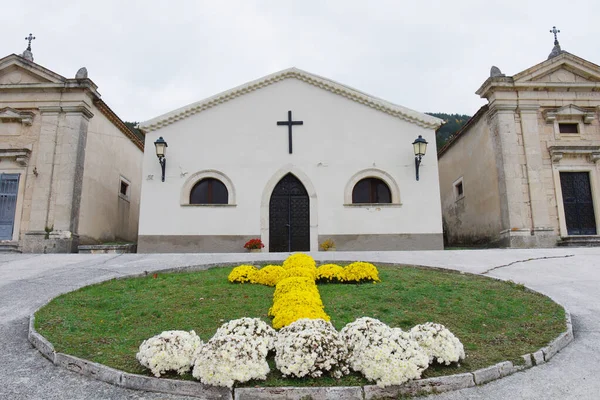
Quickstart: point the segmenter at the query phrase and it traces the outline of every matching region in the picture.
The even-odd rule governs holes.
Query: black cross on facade
[[[283,125],[288,126],[288,130],[289,150],[289,154],[292,154],[292,126],[295,125],[303,125],[303,121],[293,121],[292,118],[292,111],[288,111],[288,120],[286,121],[278,121],[277,124],[279,126]]]
[[[35,39],[37,39],[30,33],[28,37],[25,38],[25,40],[28,40],[28,44],[27,51],[31,51],[31,41]]]

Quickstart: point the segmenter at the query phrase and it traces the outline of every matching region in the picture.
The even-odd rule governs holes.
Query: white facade
[[[269,202],[273,189],[280,179],[290,172],[302,182],[310,198],[310,251],[316,251],[320,242],[330,237],[340,249],[442,249],[442,223],[436,158],[433,153],[425,156],[420,167],[420,181],[415,180],[415,160],[412,143],[421,134],[428,142],[432,152],[435,148],[435,130],[442,121],[366,95],[334,82],[291,68],[141,124],[146,133],[138,248],[140,252],[242,251],[246,239],[260,237],[265,245],[264,251],[269,251]],[[229,193],[229,205],[189,205],[189,195],[193,185],[205,177],[213,177],[224,183]],[[365,177],[378,177],[387,184],[392,195],[391,204],[352,204],[352,190],[356,182]],[[154,143],[161,136],[168,142],[165,181],[161,183],[161,168],[156,156]],[[277,126],[277,121],[286,120],[291,110],[293,119],[303,121],[303,125],[293,127],[293,153],[288,153],[288,126]]]

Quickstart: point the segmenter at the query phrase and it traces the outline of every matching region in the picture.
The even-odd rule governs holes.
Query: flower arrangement
[[[321,319],[300,319],[279,330],[275,346],[276,350],[275,361],[277,367],[284,376],[291,376],[301,378],[305,376],[320,377],[326,372],[337,379],[349,373],[347,365],[347,349],[339,334],[331,324]]]
[[[195,361],[192,375],[203,383],[208,385],[232,387],[235,382],[244,382],[254,379],[265,379],[270,370],[266,359],[268,352],[268,339],[258,340],[235,334],[233,335],[215,336],[206,344],[200,350]]]
[[[322,264],[317,269],[317,273],[316,278],[318,282],[339,282],[339,277],[343,272],[344,268],[338,265],[334,264]]]
[[[196,354],[203,345],[202,341],[198,335],[193,331],[188,332],[176,330],[165,331],[153,337],[143,341],[136,356],[141,365],[149,369],[158,378],[167,371],[174,371],[181,375],[189,371],[194,363]]]
[[[256,238],[252,239],[251,239],[244,244],[244,248],[249,250],[256,249],[261,249],[265,247],[261,240],[262,239]]]
[[[287,270],[293,268],[306,268],[316,270],[316,263],[314,259],[310,256],[303,253],[296,253],[289,256],[283,263],[283,268]]]
[[[276,336],[276,331],[259,318],[253,318],[243,317],[243,318],[232,320],[222,325],[216,332],[213,338],[234,335],[242,336],[252,340],[264,341],[268,351],[273,350]]]
[[[315,319],[320,318],[329,321],[330,317],[325,313],[323,304],[314,280],[307,277],[291,277],[282,280],[277,284],[273,298],[273,305],[269,311],[269,316],[273,316],[272,327],[278,329],[288,325],[297,320],[303,318]]]
[[[234,283],[245,283],[247,282],[252,283],[258,270],[257,268],[251,265],[241,265],[234,268],[228,277],[228,281]]]
[[[368,379],[376,382],[378,386],[383,387],[393,385],[399,385],[409,380],[420,378],[421,374],[429,365],[429,358],[416,341],[411,338],[410,334],[398,328],[391,328],[382,322],[372,318],[363,317],[345,326],[340,332],[343,341],[347,343],[349,351],[349,363],[352,369],[361,373]]]
[[[285,271],[282,266],[276,265],[268,265],[261,268],[255,272],[251,279],[250,283],[259,284],[269,286],[274,286],[281,280],[287,277],[286,269]]]
[[[355,282],[380,282],[377,268],[373,264],[365,262],[355,262],[346,266],[341,274],[338,274],[338,279],[342,282],[354,283]]]
[[[410,331],[411,337],[418,342],[428,356],[430,363],[436,361],[440,364],[448,365],[453,362],[458,362],[465,358],[464,347],[460,340],[443,325],[430,322],[415,326]]]
[[[335,249],[335,242],[331,239],[326,239],[320,245],[320,247],[323,251],[327,251]]]

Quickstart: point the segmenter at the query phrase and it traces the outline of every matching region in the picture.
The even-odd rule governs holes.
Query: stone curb
[[[384,399],[396,399],[400,396],[409,395],[418,395],[458,390],[483,384],[544,363],[549,360],[574,340],[571,315],[564,307],[567,330],[562,333],[547,346],[533,353],[522,355],[524,365],[514,365],[508,360],[489,367],[466,373],[410,381],[402,385],[383,388],[373,385],[350,387],[282,387],[240,388],[234,389],[205,385],[199,382],[177,380],[151,377],[127,373],[103,365],[62,353],[56,353],[53,345],[35,330],[35,314],[30,315],[28,339],[32,345],[54,364],[70,371],[124,388],[190,396],[208,400],[219,399],[260,399],[269,400],[273,399],[300,400],[308,398],[312,400],[327,399],[363,399],[367,400]]]
[[[335,400],[339,399],[350,400],[363,400],[363,389],[359,386],[354,387],[274,387],[252,388],[238,388],[234,390],[235,394],[234,399],[237,400],[251,399],[264,400],[277,400],[281,399],[290,400],[300,400],[309,399],[313,400],[320,399]]]

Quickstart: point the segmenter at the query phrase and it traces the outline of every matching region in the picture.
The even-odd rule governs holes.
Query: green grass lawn
[[[564,310],[545,296],[527,291],[523,286],[472,275],[432,269],[401,266],[378,266],[382,282],[375,284],[319,284],[319,291],[333,325],[338,329],[362,316],[374,317],[392,326],[408,330],[414,325],[430,321],[444,324],[463,342],[467,358],[458,366],[430,366],[423,378],[471,371],[506,360],[518,361],[522,355],[543,347],[566,329]],[[150,375],[136,360],[135,355],[142,341],[165,330],[194,330],[206,342],[221,324],[229,320],[244,317],[258,317],[268,322],[267,312],[272,303],[274,288],[257,285],[228,283],[227,277],[232,268],[215,268],[206,271],[150,275],[146,277],[114,280],[91,286],[60,296],[36,313],[36,329],[54,345],[56,350],[129,372]],[[272,363],[272,371],[267,381],[251,382],[245,384],[269,386],[301,385],[318,386],[367,384],[366,380],[358,375],[351,375],[340,380],[327,378],[298,380],[282,378]],[[192,379],[190,374],[183,379]]]

